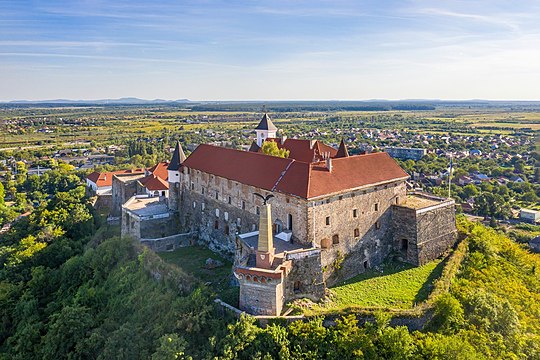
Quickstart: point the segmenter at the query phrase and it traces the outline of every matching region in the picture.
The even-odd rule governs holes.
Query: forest
[[[313,317],[287,324],[277,321],[265,327],[259,326],[254,318],[245,315],[238,319],[215,306],[213,290],[174,266],[163,262],[156,254],[126,239],[119,239],[94,211],[80,183],[73,174],[56,170],[56,175],[22,184],[28,193],[37,193],[38,204],[32,213],[14,222],[8,233],[2,235],[0,246],[0,359],[150,359],[444,359],[448,358],[479,359],[540,358],[540,258],[499,231],[459,218],[459,231],[468,243],[465,258],[448,292],[436,298],[433,315],[422,331],[410,331],[404,326],[389,326],[389,313],[377,313],[374,320],[360,326],[353,313],[328,324],[322,317]]]

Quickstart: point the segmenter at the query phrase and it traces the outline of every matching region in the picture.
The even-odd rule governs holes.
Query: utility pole
[[[451,153],[450,156],[450,163],[448,179],[448,198],[451,198],[451,182],[453,167],[453,158]]]

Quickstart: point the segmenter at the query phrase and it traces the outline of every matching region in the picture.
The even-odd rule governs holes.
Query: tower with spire
[[[182,163],[186,160],[186,156],[179,141],[177,142],[171,161],[167,169],[168,171],[169,193],[169,197],[168,204],[170,210],[176,211],[178,208],[178,202],[180,194],[180,182],[181,180],[180,173],[182,170]]]
[[[256,133],[256,143],[260,148],[262,145],[267,138],[275,138],[277,134],[277,128],[272,122],[265,109],[263,108],[264,114],[261,120],[258,125],[255,129]]]

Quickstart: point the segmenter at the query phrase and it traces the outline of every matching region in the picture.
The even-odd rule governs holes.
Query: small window
[[[398,205],[399,203],[399,196],[396,196],[395,200],[395,204]]]
[[[194,190],[194,186],[195,188],[193,181],[191,184],[191,190]]]
[[[201,210],[203,210],[204,212],[205,208],[205,203],[203,203],[205,202],[201,203]]]
[[[162,196],[165,196],[165,191],[162,191]]]
[[[369,267],[369,264],[367,260],[363,262],[363,266],[366,271]]]
[[[288,214],[288,228],[291,232],[293,229],[293,219],[292,214]]]
[[[205,188],[203,187],[201,187],[201,191],[204,196],[205,193]]]
[[[229,235],[230,233],[229,225],[227,223],[225,226],[224,233],[225,231],[225,235]]]
[[[196,206],[196,202],[193,202],[193,207],[195,210]]]
[[[354,237],[359,237],[360,235],[359,229],[357,228],[355,228],[354,231]]]
[[[287,196],[286,201],[287,204],[288,202],[289,204],[290,200]]]
[[[331,217],[327,216],[325,222],[327,226],[330,225],[330,218]]]
[[[217,190],[215,193],[215,199],[218,200],[219,200],[219,193]]]
[[[401,251],[406,252],[408,251],[408,240],[406,239],[402,239],[401,242]]]
[[[340,201],[343,200],[343,196],[339,196],[338,198]]]
[[[353,216],[354,218],[358,217],[358,210],[357,209],[353,209]]]
[[[231,196],[228,196],[228,204],[231,204],[232,203],[232,199]]]
[[[335,244],[339,244],[339,236],[338,234],[334,234],[332,237],[332,243]]]
[[[241,206],[244,211],[246,207],[246,205],[245,201],[242,201]]]
[[[259,215],[260,215],[260,209],[257,205],[256,210],[256,214]]]
[[[217,220],[215,220],[214,225],[214,229],[217,229],[215,230],[219,229],[219,221]]]
[[[380,221],[376,221],[375,225],[376,227],[376,229],[380,229],[381,225]]]
[[[374,211],[379,211],[379,203],[375,203],[374,206]]]
[[[301,284],[300,281],[295,281],[294,284],[293,289],[295,293],[299,293],[300,292],[300,288]]]

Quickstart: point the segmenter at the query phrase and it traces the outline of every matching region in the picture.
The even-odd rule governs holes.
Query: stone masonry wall
[[[134,175],[130,174],[128,176],[116,175],[113,176],[112,185],[112,203],[111,216],[121,216],[122,210],[122,205],[134,195],[137,194],[143,193],[142,189],[138,185],[137,179],[145,177],[142,175]],[[124,181],[120,179],[126,179],[129,177],[130,181]]]
[[[122,211],[121,234],[122,237],[129,236],[139,241],[143,238],[154,238],[170,236],[177,233],[177,229],[176,222],[170,217],[166,218],[150,219],[142,220],[136,215],[124,209]]]
[[[292,268],[285,280],[285,302],[300,298],[308,298],[314,301],[318,301],[324,296],[325,290],[325,285],[321,266],[320,249],[315,249],[310,251],[298,253],[292,253],[287,255],[287,260],[292,260]]]
[[[394,249],[401,254],[401,258],[406,262],[417,265],[418,261],[417,236],[417,231],[416,210],[414,209],[398,206],[393,208],[393,221],[394,243]],[[406,242],[407,246],[404,249],[403,242]]]
[[[406,196],[405,182],[401,181],[350,192],[315,201],[310,201],[308,211],[308,238],[316,247],[320,246],[322,250],[321,259],[324,272],[324,277],[328,286],[358,274],[373,266],[380,264],[391,251],[393,246],[392,227],[392,205],[398,203],[401,198]]]
[[[198,231],[201,239],[212,249],[230,257],[234,255],[236,233],[245,233],[258,229],[258,210],[262,204],[262,200],[253,193],[258,193],[265,196],[271,193],[265,190],[194,170],[188,173],[186,169],[182,175],[182,189],[179,198],[178,212],[181,226],[185,231]],[[292,223],[293,242],[305,242],[307,223],[307,201],[298,198],[274,192],[275,197],[270,200],[272,207],[272,224],[279,224],[282,230],[288,229],[291,219]]]
[[[400,206],[396,206],[393,211],[394,233],[394,247],[396,251],[402,254],[403,260],[418,266],[426,263],[438,257],[455,244],[457,237],[454,202],[448,202],[431,208],[421,209],[417,210]],[[403,243],[407,243],[406,247]]]
[[[245,276],[239,279],[240,286],[239,307],[242,310],[254,315],[279,315],[281,312],[284,300],[283,289],[283,279],[275,279],[262,283],[259,281],[254,281],[253,278],[248,278]]]
[[[189,246],[194,244],[196,240],[196,233],[186,233],[184,234],[178,234],[166,237],[161,238],[145,239],[141,239],[141,243],[156,252],[172,251],[178,248],[183,247]]]
[[[418,259],[418,265],[422,265],[438,257],[455,244],[457,237],[457,233],[455,217],[455,206],[453,202],[443,207],[440,207],[429,211],[417,213],[417,225],[418,233],[417,237]]]

